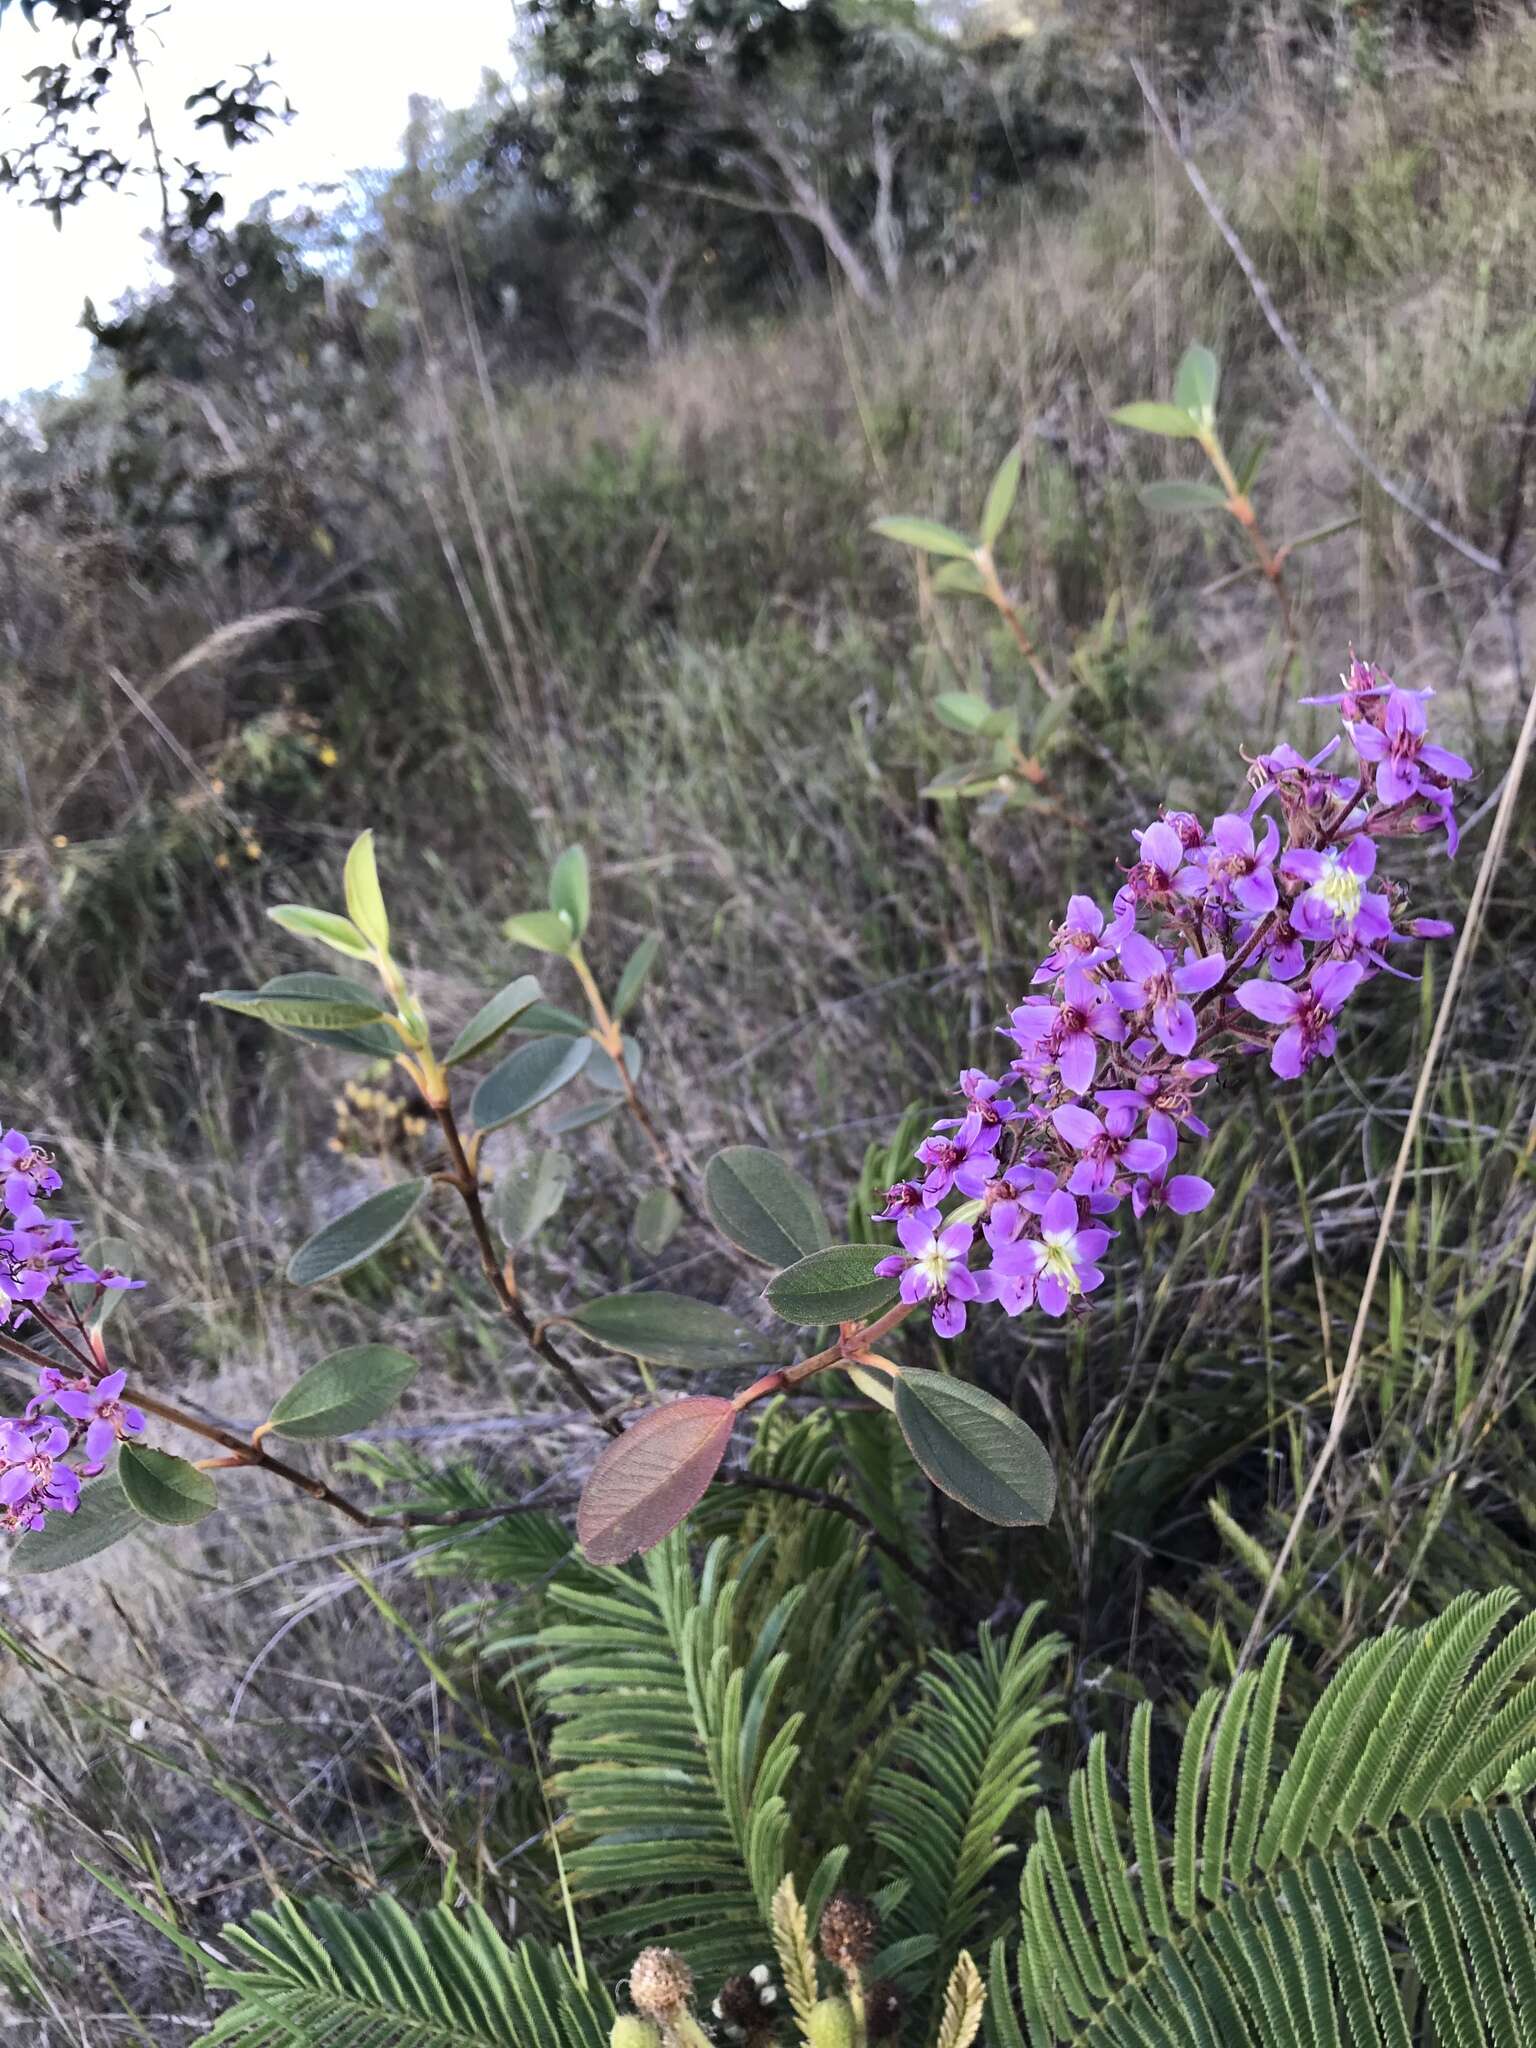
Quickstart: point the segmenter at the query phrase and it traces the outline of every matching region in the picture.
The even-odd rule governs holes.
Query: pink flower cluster
[[[61,1180],[49,1154],[18,1130],[0,1135],[0,1324],[29,1322],[71,1359],[71,1369],[49,1366],[38,1373],[38,1390],[20,1418],[0,1418],[0,1530],[16,1533],[43,1528],[50,1512],[72,1513],[78,1505],[81,1481],[99,1473],[118,1439],[144,1430],[143,1414],[121,1400],[126,1374],[105,1372],[90,1347],[83,1322],[61,1289],[87,1285],[99,1290],[135,1287],[141,1284],[113,1271],[96,1271],[81,1256],[71,1222],[48,1214],[42,1204],[60,1191]],[[50,1404],[61,1413],[52,1418],[40,1412]],[[67,1462],[77,1452],[83,1462]]]
[[[1107,913],[1091,897],[1073,896],[1026,998],[1003,1029],[1017,1055],[1001,1081],[972,1068],[960,1076],[961,1115],[938,1120],[915,1154],[923,1172],[890,1188],[880,1218],[895,1221],[901,1249],[877,1265],[910,1304],[929,1303],[939,1335],[958,1335],[973,1301],[995,1301],[1010,1317],[1033,1307],[1058,1317],[1077,1307],[1105,1278],[1099,1262],[1115,1234],[1104,1222],[1128,1198],[1136,1218],[1159,1209],[1185,1216],[1207,1207],[1215,1192],[1208,1179],[1176,1169],[1180,1139],[1209,1136],[1196,1105],[1226,1058],[1265,1052],[1276,1076],[1291,1080],[1335,1050],[1340,1011],[1365,982],[1392,967],[1386,950],[1399,942],[1449,936],[1449,923],[1409,917],[1402,886],[1376,873],[1380,841],[1442,829],[1456,851],[1455,785],[1473,774],[1466,760],[1427,739],[1426,692],[1401,691],[1381,670],[1353,658],[1339,694],[1303,701],[1338,705],[1345,731],[1309,760],[1284,744],[1250,762],[1248,804],[1205,825],[1189,812],[1169,811],[1135,835],[1138,848]],[[946,1218],[943,1205],[956,1195],[981,1204],[980,1225]],[[1356,759],[1352,774],[1330,765],[1347,738]]]

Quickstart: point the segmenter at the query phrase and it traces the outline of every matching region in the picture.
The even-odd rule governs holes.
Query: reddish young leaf
[[[588,1559],[597,1564],[616,1564],[652,1547],[683,1520],[701,1498],[723,1459],[736,1415],[730,1402],[719,1397],[686,1398],[650,1411],[605,1450],[590,1475],[578,1508],[578,1535]]]

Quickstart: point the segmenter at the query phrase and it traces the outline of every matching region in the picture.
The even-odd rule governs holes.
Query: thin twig
[[[508,1283],[502,1262],[498,1259],[480,1194],[478,1176],[468,1160],[450,1102],[445,1101],[432,1105],[445,1139],[452,1168],[452,1182],[466,1209],[487,1280],[502,1312],[517,1328],[531,1348],[560,1375],[576,1398],[610,1435],[619,1435],[621,1426],[572,1361],[549,1339]]]

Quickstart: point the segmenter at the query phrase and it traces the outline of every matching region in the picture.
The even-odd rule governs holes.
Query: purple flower
[[[59,1423],[48,1423],[31,1427],[17,1422],[0,1422],[0,1527],[11,1533],[41,1529],[49,1511],[73,1512],[79,1500],[79,1474],[59,1462],[71,1442],[69,1430]]]
[[[1279,1078],[1294,1079],[1315,1059],[1330,1056],[1337,1042],[1333,1020],[1367,972],[1356,962],[1327,961],[1315,968],[1307,983],[1297,989],[1257,980],[1240,985],[1235,992],[1237,1002],[1255,1018],[1284,1027],[1272,1050],[1270,1066]]]
[[[1464,758],[1426,740],[1427,717],[1422,700],[1394,687],[1386,702],[1379,727],[1362,718],[1351,725],[1351,738],[1362,761],[1376,766],[1376,792],[1382,803],[1392,807],[1436,787],[1425,782],[1425,771],[1450,781],[1469,779],[1474,771]]]
[[[1212,845],[1206,857],[1205,870],[1212,893],[1222,900],[1230,902],[1250,917],[1262,916],[1275,909],[1280,898],[1272,867],[1279,849],[1279,834],[1273,819],[1265,818],[1262,840],[1256,840],[1251,819],[1233,812],[1215,818],[1212,829]]]
[[[921,1184],[913,1180],[903,1180],[894,1184],[885,1191],[885,1207],[873,1213],[875,1220],[894,1221],[906,1214],[920,1211],[937,1219],[937,1211],[931,1210]]]
[[[925,1203],[937,1204],[955,1187],[971,1198],[979,1197],[996,1170],[994,1156],[1001,1133],[1001,1124],[988,1124],[974,1113],[961,1120],[952,1137],[941,1135],[938,1129],[917,1147],[916,1156],[927,1168],[922,1185]]]
[[[1059,1183],[1058,1174],[1047,1166],[1020,1160],[1002,1178],[989,1184],[984,1196],[983,1236],[994,1250],[1015,1241],[1023,1232],[1027,1211],[1038,1212]]]
[[[1434,693],[1428,689],[1412,692],[1401,691],[1388,674],[1377,665],[1360,661],[1352,652],[1350,670],[1339,678],[1344,685],[1343,691],[1301,697],[1299,701],[1305,705],[1319,706],[1338,705],[1346,725],[1370,716],[1370,700],[1396,693],[1425,699]]]
[[[1252,963],[1255,967],[1266,964],[1272,977],[1278,981],[1291,981],[1302,972],[1306,964],[1306,953],[1302,938],[1296,929],[1287,908],[1282,905],[1261,938]],[[1255,928],[1249,925],[1242,933],[1240,943],[1246,943]]]
[[[1205,1059],[1184,1060],[1177,1068],[1163,1068],[1140,1075],[1133,1088],[1099,1090],[1095,1099],[1106,1108],[1121,1108],[1146,1113],[1148,1138],[1164,1147],[1170,1158],[1176,1149],[1180,1128],[1204,1139],[1210,1135],[1208,1125],[1194,1113],[1193,1104],[1200,1089],[1199,1084],[1218,1073],[1216,1063]]]
[[[1243,815],[1251,819],[1277,790],[1304,809],[1319,810],[1333,797],[1341,792],[1339,777],[1319,775],[1316,771],[1342,746],[1342,736],[1336,735],[1310,760],[1288,744],[1281,741],[1272,751],[1254,757],[1248,774],[1255,791]]]
[[[1118,1042],[1124,1038],[1124,1025],[1118,1008],[1102,994],[1086,970],[1073,966],[1063,976],[1063,998],[1059,1004],[1033,999],[1013,1011],[1011,1035],[1023,1054],[1015,1066],[1036,1084],[1046,1081],[1053,1067],[1063,1088],[1074,1094],[1084,1094],[1092,1085],[1098,1062],[1097,1039]]]
[[[1384,940],[1392,928],[1387,897],[1366,891],[1366,883],[1374,873],[1377,857],[1376,844],[1362,833],[1343,848],[1296,848],[1283,855],[1281,872],[1308,885],[1290,909],[1290,920],[1295,931],[1312,940],[1331,940],[1342,931],[1372,944]]]
[[[1186,857],[1185,846],[1177,828],[1166,820],[1159,820],[1136,835],[1139,843],[1140,858],[1127,874],[1127,888],[1137,903],[1169,902],[1174,895]]]
[[[1166,1147],[1148,1138],[1139,1140],[1134,1134],[1138,1120],[1138,1110],[1123,1106],[1108,1108],[1102,1120],[1080,1105],[1068,1103],[1053,1111],[1051,1121],[1062,1138],[1080,1155],[1066,1184],[1069,1193],[1091,1195],[1109,1189],[1121,1173],[1150,1174],[1165,1163]]]
[[[126,1372],[118,1369],[93,1385],[80,1383],[54,1388],[52,1398],[59,1408],[77,1422],[86,1423],[84,1445],[87,1462],[86,1476],[101,1469],[118,1438],[141,1434],[146,1427],[142,1411],[120,1399],[126,1380]]]
[[[884,1278],[900,1275],[900,1297],[910,1304],[932,1302],[934,1331],[945,1338],[957,1335],[965,1328],[967,1303],[978,1298],[977,1278],[968,1270],[967,1259],[975,1234],[970,1225],[953,1225],[937,1230],[921,1215],[913,1212],[901,1218],[896,1230],[904,1251],[881,1260],[873,1270]]]
[[[56,1193],[62,1184],[50,1156],[17,1129],[8,1129],[0,1138],[0,1189],[5,1207],[14,1213],[32,1205],[41,1197]]]
[[[1163,949],[1134,931],[1120,941],[1119,958],[1127,978],[1111,982],[1111,992],[1116,1002],[1128,1012],[1150,1011],[1154,1035],[1165,1050],[1181,1057],[1192,1050],[1198,1033],[1195,1012],[1187,997],[1211,989],[1224,973],[1225,961],[1219,950],[1202,956],[1187,948],[1182,966],[1175,967]]]
[[[1425,833],[1444,828],[1447,838],[1447,858],[1454,858],[1459,846],[1459,824],[1454,811],[1455,793],[1450,787],[1443,788],[1432,784],[1423,786],[1419,793],[1421,800],[1429,806],[1429,810],[1414,819],[1413,830],[1417,833]]]
[[[1001,1094],[1002,1083],[991,1078],[981,1069],[967,1068],[959,1076],[958,1092],[964,1097],[967,1107],[966,1117],[939,1119],[932,1127],[936,1132],[959,1128],[973,1117],[985,1128],[1000,1128],[1014,1112],[1014,1104]]]
[[[1117,913],[1114,923],[1107,931],[1104,913],[1091,898],[1076,893],[1069,898],[1067,915],[1053,931],[1053,947],[1033,976],[1035,984],[1048,981],[1065,972],[1069,966],[1092,967],[1109,958],[1121,930],[1129,928],[1129,920]]]
[[[1177,1133],[1169,1119],[1163,1118],[1169,1137],[1165,1159],[1157,1169],[1135,1183],[1131,1190],[1132,1211],[1139,1220],[1151,1210],[1163,1209],[1180,1216],[1196,1213],[1206,1208],[1214,1197],[1214,1185],[1199,1175],[1172,1173],[1177,1147]]]
[[[1112,1233],[1099,1227],[1082,1228],[1076,1198],[1060,1189],[1045,1204],[1040,1220],[1040,1236],[1024,1239],[995,1253],[993,1267],[1004,1279],[1011,1274],[1033,1283],[1034,1298],[1046,1313],[1056,1318],[1064,1314],[1071,1300],[1096,1289],[1105,1277],[1094,1261],[1104,1253]]]

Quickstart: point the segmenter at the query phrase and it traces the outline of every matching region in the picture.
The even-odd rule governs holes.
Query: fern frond
[[[481,1909],[434,1908],[414,1920],[391,1898],[381,1897],[360,1913],[319,1901],[302,1909],[286,1897],[244,1925],[225,1928],[226,1941],[241,1960],[208,1966],[209,1979],[236,1999],[204,2039],[208,2048],[444,2048],[605,2048],[614,2010],[602,1986],[576,1973],[565,1956],[527,1941],[510,1948]]]
[[[974,1654],[937,1656],[920,1682],[918,1702],[892,1743],[872,1786],[873,1833],[907,1887],[889,1932],[896,1939],[926,1935],[934,1947],[928,2000],[934,2003],[961,1947],[989,1944],[1003,1921],[1003,1902],[993,1900],[992,1881],[996,1865],[1015,1852],[1009,1830],[1037,1784],[1041,1738],[1061,1718],[1051,1678],[1067,1647],[1060,1635],[1033,1636],[1041,1609],[1032,1607],[1004,1645],[984,1628]]]
[[[1514,1597],[1499,1591],[1455,1599],[1435,1621],[1361,1644],[1337,1670],[1308,1716],[1277,1780],[1271,1762],[1287,1649],[1277,1643],[1260,1670],[1204,1695],[1187,1722],[1177,1772],[1170,1852],[1155,1824],[1148,1708],[1132,1720],[1126,1809],[1111,1799],[1102,1737],[1068,1787],[1071,1867],[1060,1829],[1042,1812],[1021,1879],[1021,1935],[1015,1966],[1020,2017],[1032,2048],[1228,2048],[1407,2048],[1420,2037],[1414,2009],[1419,1985],[1439,2048],[1536,2048],[1536,1846],[1509,1760],[1536,1747],[1536,1687],[1524,1681],[1536,1636],[1524,1620],[1491,1648]],[[1013,2043],[994,2015],[993,2037]]]

